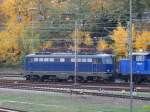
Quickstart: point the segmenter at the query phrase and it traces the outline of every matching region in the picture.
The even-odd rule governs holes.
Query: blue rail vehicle
[[[149,80],[150,74],[150,53],[148,52],[136,52],[132,53],[132,59],[133,59],[132,64],[133,72],[132,70],[133,74],[133,78],[134,82],[144,82],[145,80]],[[130,60],[128,59],[121,59],[119,64],[120,66],[119,65],[119,70],[120,74],[126,79],[127,82],[129,80],[130,68]]]
[[[26,79],[29,80],[43,80],[41,81],[50,80],[63,80],[72,81],[74,80],[75,60],[75,54],[73,53],[32,53],[34,54],[30,54],[25,57],[25,62],[24,66]],[[91,54],[87,55],[79,54],[77,56],[77,81],[90,81],[88,80],[94,81],[99,80],[106,79],[112,76],[112,75],[115,71],[115,69],[114,56],[110,54]]]

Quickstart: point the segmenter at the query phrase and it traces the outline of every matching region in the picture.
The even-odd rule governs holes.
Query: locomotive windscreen
[[[102,60],[103,64],[112,64],[113,62],[113,58],[110,56],[106,56],[108,57],[102,57]]]

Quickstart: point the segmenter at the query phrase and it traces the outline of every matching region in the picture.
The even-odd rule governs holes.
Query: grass
[[[129,112],[129,105],[128,107],[119,105],[115,107],[113,104],[110,106],[103,104],[86,102],[86,100],[84,100],[84,96],[81,100],[78,96],[77,98],[72,97],[68,97],[69,95],[56,94],[52,93],[50,94],[42,93],[36,94],[38,93],[30,93],[6,91],[0,91],[0,106],[3,106],[8,107],[14,109],[24,110],[30,112]],[[134,112],[150,112],[149,104],[144,106],[141,106],[134,108]]]
[[[150,97],[150,93],[146,92],[136,92],[134,96],[145,97]],[[130,93],[130,92],[123,93],[119,92],[115,92],[114,94],[124,95],[128,95],[129,97]]]

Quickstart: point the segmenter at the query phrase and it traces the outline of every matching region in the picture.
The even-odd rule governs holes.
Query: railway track
[[[0,80],[0,88],[16,89],[25,90],[43,91],[50,92],[68,93],[71,94],[89,95],[98,96],[103,96],[112,97],[125,98],[129,99],[130,97],[128,93],[127,95],[127,91],[129,91],[129,86],[127,85],[113,84],[115,85],[109,84],[84,84],[74,85],[71,83],[49,83],[43,82],[45,83],[35,82],[26,81],[14,80],[16,81],[8,80]],[[150,89],[149,85],[145,86],[146,85],[135,85],[136,91],[139,92],[145,92],[150,93]],[[134,95],[133,98],[136,99],[141,100],[145,100],[150,101],[150,97],[140,96],[138,96]]]
[[[0,107],[0,112],[24,112],[26,111],[21,111],[12,109]]]
[[[53,87],[60,88],[72,88],[76,87],[76,89],[82,89],[97,90],[103,89],[104,90],[108,90],[119,91],[123,90],[128,91],[130,90],[129,85],[130,84],[124,83],[111,83],[103,84],[99,83],[101,84],[95,83],[78,83],[78,85],[74,86],[74,83],[58,82],[36,82],[21,80],[0,80],[0,86],[17,86],[15,87],[24,86],[39,87],[45,87],[49,88]],[[148,84],[143,84],[141,85],[134,85],[134,89],[139,92],[150,92],[150,85]]]

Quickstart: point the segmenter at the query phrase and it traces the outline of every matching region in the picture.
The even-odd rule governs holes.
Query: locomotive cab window
[[[30,63],[34,62],[34,58],[29,58],[28,61]]]
[[[113,62],[112,57],[103,57],[102,60],[103,64],[112,64]]]
[[[138,55],[134,58],[136,58],[136,61],[144,61],[145,60],[145,56],[141,55]]]

